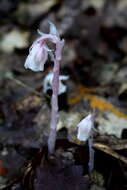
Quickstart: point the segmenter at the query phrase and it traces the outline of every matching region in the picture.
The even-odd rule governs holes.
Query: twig
[[[100,143],[94,143],[93,146],[98,149],[116,158],[119,160],[120,160],[126,164],[127,164],[127,158],[125,158],[125,157],[120,155],[114,151],[108,146]]]

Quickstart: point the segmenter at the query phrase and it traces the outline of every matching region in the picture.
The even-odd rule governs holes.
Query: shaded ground
[[[54,190],[71,189],[98,189],[116,189],[123,190],[127,188],[127,150],[127,63],[127,12],[126,14],[127,4],[126,0],[117,1],[91,0],[75,0],[71,1],[67,0],[60,1],[52,0],[31,0],[23,1],[17,0],[13,1],[7,0],[0,1],[0,16],[1,20],[0,41],[0,107],[0,189],[14,190],[35,189],[49,189],[53,186]],[[52,68],[52,62],[46,63],[44,72],[35,73],[24,69],[24,63],[31,44],[36,37],[38,28],[44,32],[48,32],[48,22],[49,20],[56,24],[61,36],[66,41],[61,64],[61,73],[69,76],[69,80],[65,82],[67,86],[67,92],[59,97],[60,116],[58,126],[58,133],[55,157],[48,160],[46,144],[49,131],[50,109],[50,91],[48,95],[43,94],[43,88],[42,81]],[[95,128],[97,130],[94,136],[95,164],[93,173],[88,177],[88,148],[87,143],[84,145],[76,139],[76,126],[79,121],[93,109],[96,110]]]

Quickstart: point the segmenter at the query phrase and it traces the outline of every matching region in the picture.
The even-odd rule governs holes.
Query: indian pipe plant
[[[54,63],[53,71],[52,84],[52,89],[51,108],[51,115],[50,128],[50,132],[48,140],[48,148],[49,154],[53,154],[55,149],[56,133],[58,118],[58,97],[59,93],[60,75],[60,63],[62,56],[62,50],[64,45],[64,41],[63,39],[61,40],[58,32],[54,24],[50,22],[49,21],[50,26],[50,30],[49,34],[46,34],[39,31],[40,37],[35,40],[35,41],[30,48],[25,64],[25,68],[27,69],[28,68],[35,72],[44,70],[44,65],[48,58],[48,54]],[[84,141],[88,140],[89,148],[89,171],[90,173],[93,169],[94,157],[94,152],[92,148],[92,137],[91,133],[94,123],[92,114],[90,114],[82,120],[77,126],[78,127],[78,131],[77,138],[82,141]],[[55,45],[54,49],[50,49],[47,42],[50,42]]]

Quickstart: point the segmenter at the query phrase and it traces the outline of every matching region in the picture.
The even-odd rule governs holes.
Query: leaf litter
[[[126,124],[127,120],[126,109],[126,48],[125,44],[126,40],[126,14],[125,9],[126,5],[126,1],[89,1],[85,0],[84,2],[74,0],[74,2],[66,1],[49,1],[49,5],[45,3],[46,9],[41,11],[36,9],[34,13],[29,15],[30,19],[25,22],[22,13],[22,3],[17,3],[20,14],[16,19],[17,9],[11,9],[12,5],[9,4],[12,16],[10,21],[17,23],[16,30],[20,31],[20,27],[24,27],[26,32],[29,27],[33,29],[28,32],[30,41],[35,38],[35,28],[39,26],[42,30],[49,19],[60,27],[61,33],[66,39],[67,46],[70,50],[64,53],[64,60],[62,64],[62,75],[69,75],[68,88],[66,95],[59,97],[59,104],[61,105],[64,96],[66,100],[66,106],[61,106],[60,119],[58,125],[58,136],[56,146],[56,152],[53,158],[48,159],[46,146],[49,130],[50,96],[44,96],[41,84],[43,79],[52,67],[48,61],[44,75],[39,73],[35,76],[30,72],[26,72],[22,69],[26,51],[26,47],[30,45],[26,41],[24,47],[13,48],[8,56],[3,48],[2,53],[0,79],[1,93],[0,104],[0,144],[0,189],[17,189],[21,190],[25,189],[44,189],[43,186],[48,189],[52,189],[52,185],[56,189],[84,189],[126,189],[126,157],[127,141]],[[87,143],[81,143],[76,138],[76,124],[93,109],[96,109],[97,115],[95,121],[96,131],[94,134],[95,165],[93,176],[88,176],[88,147]],[[5,27],[8,23],[9,19],[6,10],[2,10],[6,18],[4,22],[2,20],[2,30],[9,34],[9,30]],[[25,10],[27,6],[32,7],[31,3],[28,1],[23,4]],[[11,72],[11,78],[7,77],[3,73]],[[44,2],[38,1],[38,6],[43,3]],[[8,26],[13,30],[13,24]],[[103,159],[103,163],[99,162]]]

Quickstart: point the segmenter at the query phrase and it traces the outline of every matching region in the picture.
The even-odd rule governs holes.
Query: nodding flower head
[[[91,133],[91,131],[94,125],[93,116],[94,115],[90,114],[82,120],[80,122],[77,126],[78,127],[78,131],[77,138],[81,141],[85,141],[90,137]]]
[[[61,54],[64,43],[64,40],[61,40],[59,36],[59,34],[54,24],[50,22],[49,21],[50,26],[50,30],[49,34],[45,34],[39,31],[38,31],[41,36],[34,42],[30,48],[28,57],[27,58],[25,64],[25,68],[28,68],[34,71],[43,71],[44,69],[44,65],[48,58],[48,55],[49,53],[52,54],[52,58],[57,60],[61,60]],[[47,41],[49,41],[55,44],[55,54],[53,55],[51,48],[50,50],[47,44]]]

